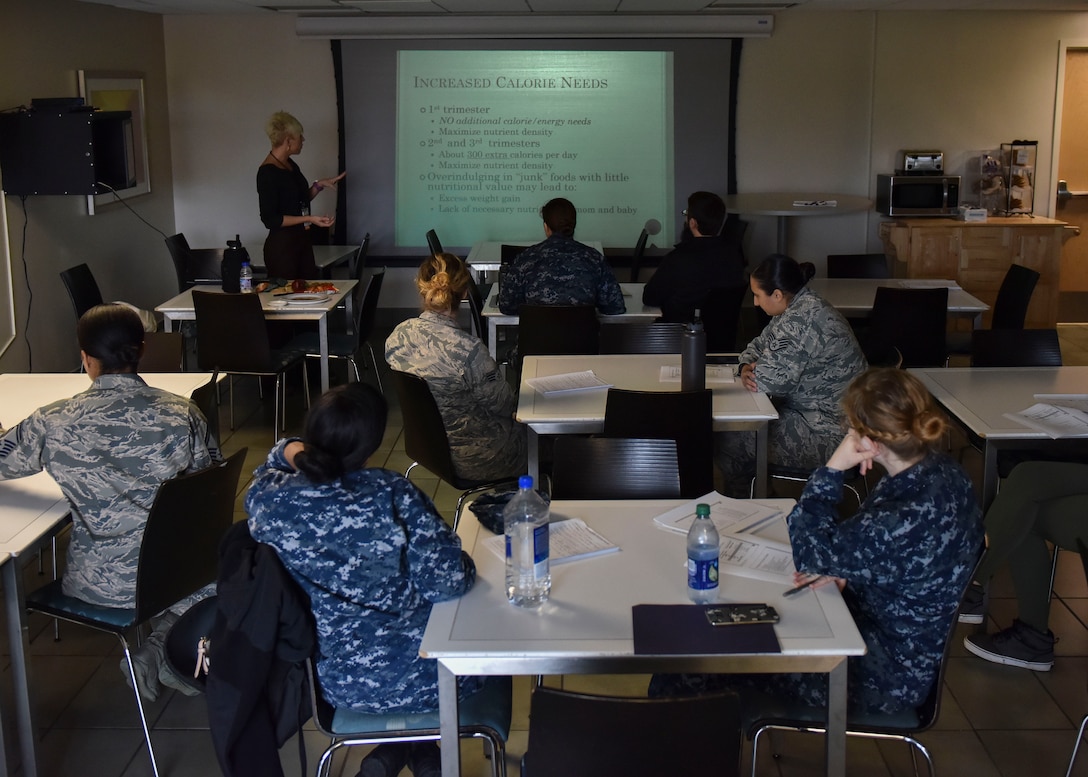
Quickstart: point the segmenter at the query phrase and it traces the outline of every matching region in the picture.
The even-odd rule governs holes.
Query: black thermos
[[[248,261],[248,253],[241,243],[240,236],[236,235],[236,239],[227,241],[227,248],[224,252],[221,264],[221,278],[223,291],[230,293],[240,293],[240,275],[242,264]]]
[[[699,390],[705,389],[706,343],[706,334],[700,316],[700,311],[696,309],[694,322],[687,324],[681,339],[681,387],[682,391]]]

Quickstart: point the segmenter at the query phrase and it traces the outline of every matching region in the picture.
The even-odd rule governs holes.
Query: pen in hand
[[[812,577],[801,584],[784,592],[783,597],[790,597],[810,588],[827,581],[827,577],[823,575],[819,575]]]

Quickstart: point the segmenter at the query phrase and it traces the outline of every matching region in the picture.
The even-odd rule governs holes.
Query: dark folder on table
[[[781,649],[772,624],[753,624],[712,626],[706,618],[705,610],[709,605],[644,605],[632,606],[634,649],[636,655],[720,654],[741,653],[780,653]]]

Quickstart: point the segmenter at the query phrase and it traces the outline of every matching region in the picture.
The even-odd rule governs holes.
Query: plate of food
[[[287,294],[282,296],[282,300],[292,306],[300,306],[321,304],[328,301],[331,295],[329,292],[300,292]]]

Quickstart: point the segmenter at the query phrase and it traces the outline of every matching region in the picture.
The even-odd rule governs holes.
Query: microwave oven
[[[960,176],[926,175],[888,175],[880,174],[877,182],[876,211],[888,216],[955,216],[959,205]]]

